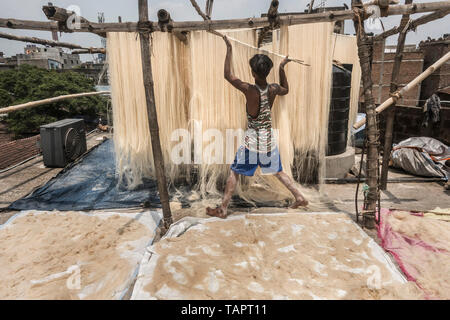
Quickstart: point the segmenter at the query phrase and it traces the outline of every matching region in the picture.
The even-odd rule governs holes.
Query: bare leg
[[[232,170],[231,171],[226,183],[225,194],[221,206],[215,209],[212,209],[208,207],[206,210],[208,215],[216,217],[225,218],[227,217],[227,209],[232,196],[236,188],[238,176],[239,175]]]
[[[290,207],[294,209],[299,207],[300,206],[307,206],[308,202],[301,193],[299,189],[296,187],[294,182],[287,174],[282,171],[276,174],[276,176],[288,189],[294,196],[296,200],[294,204]]]

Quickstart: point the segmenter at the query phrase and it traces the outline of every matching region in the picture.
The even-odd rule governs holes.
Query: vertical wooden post
[[[264,38],[269,31],[274,29],[274,28],[279,26],[278,12],[279,2],[278,0],[272,0],[270,5],[268,11],[267,15],[269,20],[270,26],[267,26],[262,29],[259,34],[258,38],[257,47],[260,48],[264,39]]]
[[[213,0],[207,0],[206,5],[205,13],[209,19],[211,19],[213,4]]]
[[[311,13],[313,9],[314,1],[315,0],[311,0],[309,5],[308,12],[309,13]]]
[[[384,142],[383,155],[382,168],[380,181],[380,190],[387,190],[387,184],[388,174],[390,155],[392,147],[394,122],[395,116],[395,102],[389,109],[387,113],[385,135]],[[407,25],[410,18],[410,14],[403,14],[400,24],[401,31],[399,35],[391,78],[390,91],[391,94],[397,91],[398,87],[397,83],[403,56],[403,52],[407,33],[409,29]],[[413,0],[405,0],[405,4],[411,4]]]
[[[142,67],[143,74],[147,108],[154,162],[155,172],[159,194],[163,212],[164,220],[164,226],[167,230],[172,223],[172,217],[169,202],[169,198],[165,173],[163,157],[160,143],[159,130],[155,100],[151,62],[150,43],[150,36],[148,32],[140,31],[139,33],[141,49]],[[144,23],[148,21],[148,0],[139,0],[139,22]]]
[[[358,13],[354,19],[354,25],[357,37],[358,51],[362,74],[362,78],[364,94],[364,100],[367,122],[366,131],[368,143],[367,154],[367,184],[369,188],[367,196],[367,205],[363,219],[366,227],[371,228],[375,228],[375,218],[378,196],[378,160],[379,131],[377,127],[377,120],[373,95],[373,88],[371,64],[371,55],[373,47],[373,39],[365,34],[364,20],[361,0],[352,0],[352,8]]]

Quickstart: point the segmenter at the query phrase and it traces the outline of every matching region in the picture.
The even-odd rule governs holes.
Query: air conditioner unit
[[[41,126],[40,131],[41,140],[40,140],[44,163],[48,167],[64,167],[69,163],[75,160],[87,151],[86,136],[84,122],[82,119],[67,119]]]

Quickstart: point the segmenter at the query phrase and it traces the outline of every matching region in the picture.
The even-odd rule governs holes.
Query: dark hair
[[[251,58],[249,62],[252,70],[255,74],[261,78],[266,78],[269,74],[273,66],[273,62],[272,61],[267,55],[261,54],[256,54]]]

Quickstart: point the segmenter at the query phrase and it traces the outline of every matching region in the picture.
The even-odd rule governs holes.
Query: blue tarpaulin
[[[88,210],[137,207],[148,201],[152,207],[160,207],[160,202],[155,181],[148,180],[135,190],[129,190],[122,186],[118,186],[118,181],[115,172],[115,162],[114,145],[112,140],[107,140],[84,156],[81,160],[67,167],[60,173],[46,184],[25,197],[12,203],[9,208],[15,210],[59,210],[64,211],[73,210],[77,211]]]

